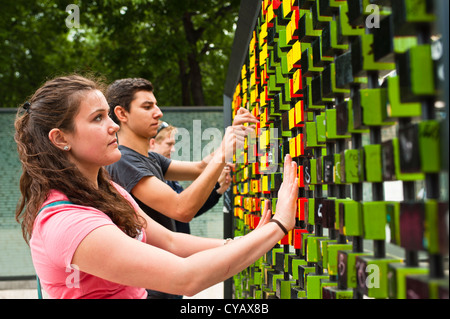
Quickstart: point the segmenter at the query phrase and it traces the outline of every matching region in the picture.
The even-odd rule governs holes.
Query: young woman
[[[192,295],[232,276],[250,265],[270,249],[294,226],[297,192],[296,166],[288,155],[285,160],[283,184],[280,188],[276,212],[272,220],[270,211],[266,209],[257,229],[237,241],[201,238],[181,233],[171,232],[148,217],[125,190],[110,180],[103,166],[108,165],[120,159],[121,155],[117,146],[116,133],[119,127],[107,116],[110,110],[99,86],[95,82],[79,76],[66,76],[51,80],[44,84],[19,111],[15,123],[18,151],[23,167],[23,173],[20,180],[21,200],[16,213],[17,220],[21,222],[25,240],[29,243],[34,266],[44,289],[51,298],[146,298],[146,288],[181,295]]]

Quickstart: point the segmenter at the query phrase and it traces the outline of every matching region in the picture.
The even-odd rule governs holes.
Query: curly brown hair
[[[21,223],[24,240],[28,243],[32,235],[33,225],[39,210],[48,196],[51,190],[58,190],[65,194],[72,203],[96,208],[108,215],[116,225],[131,237],[137,236],[141,228],[145,226],[145,220],[139,216],[131,205],[115,188],[111,183],[109,174],[103,167],[98,170],[98,189],[84,177],[75,164],[70,161],[66,153],[52,144],[48,135],[53,128],[57,128],[70,132],[74,131],[74,119],[78,112],[81,101],[92,90],[104,91],[104,86],[95,81],[79,75],[70,75],[56,78],[48,81],[34,93],[25,108],[19,108],[15,122],[15,139],[20,160],[22,164],[22,174],[20,178],[20,186],[21,196],[16,211],[16,220]]]

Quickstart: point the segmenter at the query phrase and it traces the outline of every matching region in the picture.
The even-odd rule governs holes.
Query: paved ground
[[[10,283],[8,285],[4,284],[0,286],[0,299],[37,299],[38,297],[36,288],[32,288],[33,283],[22,283],[18,284]],[[185,297],[185,299],[223,299],[223,283],[220,283],[203,291],[192,297]],[[20,289],[14,289],[14,286],[20,286],[25,287]],[[49,297],[43,292],[44,299],[45,298]]]

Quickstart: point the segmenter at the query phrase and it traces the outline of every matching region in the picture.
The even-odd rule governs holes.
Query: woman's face
[[[121,156],[118,146],[116,136],[119,126],[113,122],[109,116],[110,109],[105,97],[99,90],[94,90],[88,92],[82,99],[78,113],[74,119],[74,132],[65,135],[70,146],[69,157],[78,167],[83,172],[89,174],[97,174],[99,168],[113,163],[119,160]]]

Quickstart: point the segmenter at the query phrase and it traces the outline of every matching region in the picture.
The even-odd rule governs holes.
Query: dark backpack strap
[[[44,209],[52,207],[59,205],[69,204],[73,204],[69,201],[55,201],[44,206],[39,210],[38,214],[44,210]],[[39,277],[36,274],[38,299],[43,299],[42,292],[42,290]]]

